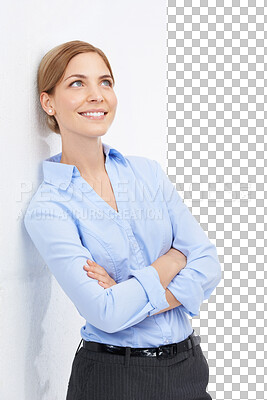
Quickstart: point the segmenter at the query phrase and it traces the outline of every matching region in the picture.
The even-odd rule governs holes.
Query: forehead
[[[77,73],[78,74],[85,74],[85,75],[90,72],[98,74],[104,72],[102,73],[107,73],[109,72],[108,68],[105,63],[101,56],[98,54],[93,52],[89,52],[87,53],[82,53],[75,56],[70,60],[65,71],[64,75]]]

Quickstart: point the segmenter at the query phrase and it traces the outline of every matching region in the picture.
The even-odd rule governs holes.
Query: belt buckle
[[[162,359],[164,359],[172,357],[176,354],[175,350],[178,350],[173,346],[167,346],[169,347],[163,346],[159,346],[156,350],[156,352],[157,358]],[[163,350],[165,349],[166,351]]]
[[[157,358],[160,358],[158,359],[162,358],[163,352],[162,347],[160,346],[156,348],[156,354]]]

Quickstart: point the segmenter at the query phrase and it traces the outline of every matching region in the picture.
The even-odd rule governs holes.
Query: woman
[[[90,44],[80,41],[71,41],[58,46],[48,52],[41,61],[38,71],[38,87],[41,106],[46,114],[49,128],[62,136],[62,152],[43,161],[44,179],[29,203],[24,219],[25,226],[36,247],[60,285],[87,323],[81,328],[82,347],[77,349],[72,366],[66,400],[185,399],[212,399],[206,391],[209,375],[209,367],[200,345],[200,338],[192,329],[188,316],[198,315],[203,300],[208,298],[221,279],[221,271],[216,249],[182,200],[158,162],[141,156],[126,156],[101,140],[114,119],[117,105],[112,69],[104,53]]]

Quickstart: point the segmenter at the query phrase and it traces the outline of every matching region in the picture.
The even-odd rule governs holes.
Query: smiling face
[[[43,109],[50,115],[54,115],[58,123],[62,135],[70,133],[86,136],[95,137],[105,134],[112,122],[115,116],[117,104],[117,99],[113,87],[113,81],[108,68],[100,55],[92,52],[78,54],[71,59],[60,82],[56,85],[54,94],[49,96],[46,92],[41,92],[40,99]],[[81,113],[100,109],[105,111],[104,116],[95,116],[81,115]],[[48,112],[52,108],[53,112]],[[83,77],[78,76],[83,74]]]

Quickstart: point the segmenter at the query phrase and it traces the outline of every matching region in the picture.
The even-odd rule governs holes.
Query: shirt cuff
[[[182,270],[179,274],[175,276],[173,280],[171,281],[167,287],[172,293],[176,298],[176,299],[182,303],[179,307],[181,309],[192,317],[199,315],[200,311],[200,307],[204,299],[203,296],[203,290],[199,282],[195,281],[184,276]]]
[[[149,316],[150,316],[164,309],[169,307],[169,304],[166,299],[165,289],[160,282],[160,279],[158,273],[155,268],[151,265],[148,266],[140,270],[136,270],[130,269],[131,273],[130,272],[129,278],[134,277],[139,281],[145,291],[149,301],[154,309],[149,312]]]

